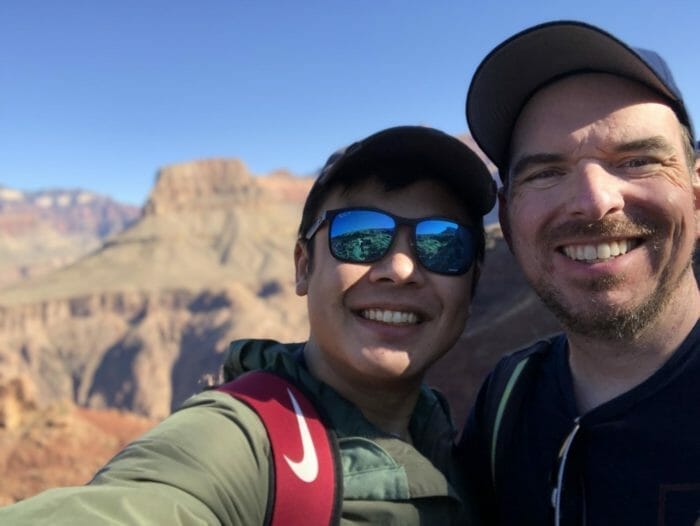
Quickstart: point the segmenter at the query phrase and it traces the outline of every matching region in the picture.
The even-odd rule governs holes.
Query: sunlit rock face
[[[201,388],[200,379],[205,372],[216,372],[223,352],[231,339],[248,336],[300,340],[307,336],[305,304],[294,292],[293,250],[303,202],[314,179],[281,172],[262,177],[253,176],[239,160],[208,160],[166,167],[160,171],[142,214],[122,232],[112,235],[85,257],[55,271],[4,288],[0,292],[0,381],[22,375],[34,382],[39,406],[55,399],[68,399],[82,406],[122,408],[158,419],[168,414],[172,408]],[[47,211],[67,199],[60,196],[42,201]],[[88,200],[76,194],[71,203]],[[22,194],[10,193],[10,198],[20,201]]]

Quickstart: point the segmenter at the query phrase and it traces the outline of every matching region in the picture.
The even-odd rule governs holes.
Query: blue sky
[[[657,50],[668,60],[696,123],[700,123],[700,62],[696,37],[700,23],[700,1],[574,1],[525,1],[325,0],[292,1],[236,0],[1,0],[0,5],[0,185],[28,191],[43,188],[86,188],[136,205],[145,202],[159,166],[208,157],[240,157],[256,175],[284,167],[299,175],[314,173],[335,148],[390,125],[424,123],[457,135],[467,131],[463,105],[469,80],[480,60],[490,49],[515,32],[536,23],[563,18],[581,20],[601,26],[631,44]]]

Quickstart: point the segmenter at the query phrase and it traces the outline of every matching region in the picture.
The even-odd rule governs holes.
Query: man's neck
[[[412,443],[409,425],[419,394],[419,390],[401,394],[391,391],[379,396],[375,390],[362,393],[355,390],[353,394],[353,401],[369,421],[384,432],[408,442]]]
[[[366,379],[360,381],[358,377],[350,378],[336,373],[343,367],[330,367],[316,347],[308,344],[305,350],[306,363],[312,375],[319,380],[331,386],[346,399],[353,403],[361,412],[365,418],[383,432],[398,437],[407,442],[411,442],[409,426],[412,415],[420,393],[421,378],[414,378],[410,380],[385,381]]]
[[[700,298],[696,283],[693,279],[693,289],[681,298],[672,299],[656,320],[635,337],[627,340],[591,338],[584,335],[567,332],[569,347],[569,364],[572,373],[574,393],[580,414],[583,414],[639,385],[656,372],[669,358],[681,344],[696,324],[700,311]]]

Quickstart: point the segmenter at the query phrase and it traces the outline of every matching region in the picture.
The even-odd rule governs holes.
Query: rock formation
[[[118,203],[109,198],[80,190],[51,190],[36,192],[26,192],[0,187],[0,288],[9,284],[49,272],[74,261],[100,246],[103,240],[121,230],[140,215],[140,208]]]
[[[122,233],[112,237],[98,250],[78,262],[47,275],[6,288],[0,295],[0,381],[23,375],[34,381],[39,402],[65,398],[87,407],[118,407],[160,419],[199,388],[198,381],[204,372],[216,372],[222,352],[232,338],[250,336],[301,339],[305,337],[306,307],[293,291],[292,254],[301,207],[312,180],[281,173],[256,179],[238,160],[209,160],[162,168],[141,218]]]
[[[113,409],[102,411],[77,407],[68,400],[59,400],[40,408],[26,379],[18,379],[0,385],[0,487],[0,507],[56,486],[82,484],[88,481],[99,467],[127,443],[154,425],[155,421]]]

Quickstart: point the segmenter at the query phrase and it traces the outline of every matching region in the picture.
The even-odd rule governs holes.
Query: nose
[[[609,171],[600,162],[593,160],[584,160],[579,161],[573,179],[572,188],[567,205],[571,214],[594,221],[599,220],[608,215],[622,210],[625,204],[622,189],[624,182],[617,176]]]
[[[369,274],[370,281],[378,282],[387,281],[404,284],[409,283],[420,283],[424,279],[423,270],[416,258],[413,248],[410,241],[410,229],[404,226],[399,228],[399,230],[392,246],[385,256],[380,260],[372,264]]]

